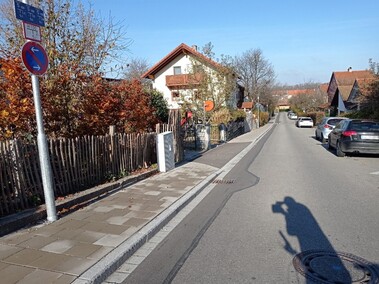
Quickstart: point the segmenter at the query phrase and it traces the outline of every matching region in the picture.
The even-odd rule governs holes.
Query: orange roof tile
[[[220,68],[224,68],[220,64],[207,57],[193,48],[183,43],[182,43],[151,68],[145,73],[142,76],[142,78],[149,78],[150,75],[154,75],[167,65],[172,60],[179,55],[184,54],[191,54],[195,57],[206,62],[208,64],[212,66],[217,69]]]
[[[320,85],[320,89],[323,93],[327,93],[328,88],[329,84],[327,83],[322,84]]]
[[[254,102],[243,102],[241,108],[252,109],[254,104],[252,103]]]
[[[372,78],[373,76],[372,72],[368,70],[359,70],[357,71],[349,71],[337,72],[333,72],[334,75],[337,82],[339,86],[351,86],[355,83],[355,79]]]
[[[312,89],[299,89],[295,90],[287,90],[287,95],[292,95],[290,96],[294,95],[309,94],[313,93],[315,91]]]

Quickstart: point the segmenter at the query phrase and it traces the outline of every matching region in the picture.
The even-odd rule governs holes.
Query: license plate
[[[361,135],[361,139],[370,140],[379,140],[379,136],[375,136],[365,135]]]

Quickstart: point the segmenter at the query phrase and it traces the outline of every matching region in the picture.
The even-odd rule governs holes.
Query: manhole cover
[[[316,283],[348,284],[349,283],[379,284],[379,277],[373,266],[373,264],[361,258],[351,254],[336,252],[320,251],[310,250],[297,254],[293,260],[293,264],[296,270],[308,279],[310,279]]]

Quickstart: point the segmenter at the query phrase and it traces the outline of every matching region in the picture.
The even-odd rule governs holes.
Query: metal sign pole
[[[51,222],[56,221],[57,219],[54,192],[52,173],[47,141],[44,130],[43,121],[43,116],[40,95],[39,81],[37,75],[31,74],[34,101],[36,114],[37,128],[38,133],[37,138],[38,149],[44,193],[46,209],[47,213],[47,220]],[[28,4],[29,0],[22,0],[23,3]]]
[[[260,107],[259,98],[259,94],[257,98],[258,106],[258,121],[257,126],[259,129],[260,125]]]
[[[31,75],[33,92],[35,107],[38,133],[37,138],[41,171],[45,200],[47,215],[47,220],[52,222],[57,220],[57,216],[56,212],[54,190],[51,165],[50,160],[46,137],[45,135],[43,123],[42,108],[41,104],[40,97],[39,81],[37,75]]]

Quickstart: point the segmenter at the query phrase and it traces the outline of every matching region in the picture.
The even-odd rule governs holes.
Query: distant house
[[[251,111],[254,107],[254,103],[252,102],[242,102],[241,109],[242,109],[246,112],[247,112]]]
[[[360,80],[369,80],[373,78],[373,74],[370,70],[365,70],[353,71],[350,67],[347,71],[339,72],[333,72],[330,80],[327,93],[328,93],[328,102],[330,106],[330,111],[331,115],[338,115],[342,112],[348,111],[350,106],[348,102],[350,96],[352,100],[356,100],[356,96],[359,85]],[[354,93],[354,85],[356,90]]]
[[[167,102],[170,109],[179,109],[183,99],[190,100],[196,98],[196,91],[202,81],[201,73],[197,74],[194,68],[199,64],[203,67],[216,73],[223,66],[197,51],[197,46],[190,47],[186,44],[182,43],[172,51],[145,73],[141,77],[148,79],[152,81],[153,88],[163,93],[164,97]],[[241,105],[243,100],[243,88],[237,84],[236,93],[231,95],[232,101],[228,103],[232,103],[236,107]]]

